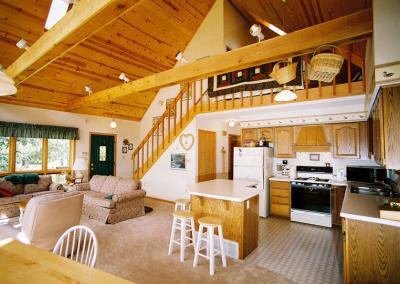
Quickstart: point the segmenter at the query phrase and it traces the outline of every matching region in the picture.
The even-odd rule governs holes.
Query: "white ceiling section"
[[[238,122],[243,126],[269,126],[297,124],[310,124],[330,122],[337,122],[361,120],[367,120],[365,109],[365,95],[358,95],[356,96],[346,97],[331,99],[319,100],[287,104],[279,104],[263,107],[222,112],[205,114],[200,116],[199,119],[216,118],[228,121],[233,119]]]

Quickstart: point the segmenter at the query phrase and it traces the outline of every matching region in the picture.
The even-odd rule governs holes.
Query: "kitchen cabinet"
[[[291,194],[290,186],[290,182],[280,181],[270,181],[270,214],[273,216],[277,216],[281,217],[290,218]]]
[[[331,195],[332,193],[332,199],[331,197],[332,203],[332,224],[340,226],[343,219],[340,217],[340,213],[342,206],[345,194],[346,188],[346,186],[332,186]]]
[[[294,150],[297,152],[331,152],[331,145],[328,141],[327,136],[325,132],[324,126],[320,125],[314,125],[312,126],[295,126],[294,131],[296,139],[294,146]]]
[[[342,231],[343,235],[344,265],[344,283],[399,283],[400,273],[398,266],[400,262],[400,231],[398,227],[391,226],[369,222],[354,220],[345,218],[343,221]]]
[[[293,144],[293,127],[279,127],[275,128],[275,157],[284,158],[290,158],[294,157]]]
[[[389,169],[400,169],[400,149],[399,145],[400,137],[400,86],[383,88],[374,106],[372,113],[372,130],[370,134],[373,145],[372,146],[375,161]]]
[[[347,158],[360,159],[360,142],[359,140],[360,136],[360,132],[359,123],[346,123],[342,124],[336,124],[332,126],[333,132],[333,156],[337,158]]]
[[[242,129],[241,132],[242,141],[242,145],[246,146],[247,145],[254,142],[255,143],[259,140],[258,131],[258,129],[254,128],[250,128],[252,129]]]
[[[259,131],[259,136],[260,138],[263,137],[268,141],[273,142],[274,140],[274,129],[272,128],[260,128]]]

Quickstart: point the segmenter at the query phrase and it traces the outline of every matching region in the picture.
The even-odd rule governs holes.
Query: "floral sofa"
[[[33,197],[45,194],[57,193],[63,190],[63,186],[57,183],[53,183],[51,175],[39,175],[39,180],[38,178],[37,184],[19,184],[15,185],[11,182],[4,179],[5,178],[0,178],[0,188],[5,189],[10,192],[15,196],[5,197],[0,197],[0,219],[7,218],[17,217],[20,213],[18,203],[25,201],[29,201]]]
[[[146,192],[140,188],[140,181],[131,180],[113,176],[106,176],[94,175],[89,183],[76,184],[73,188],[77,191],[82,191],[84,194],[84,199],[82,213],[84,215],[97,220],[103,223],[114,224],[129,219],[145,215],[144,204],[144,199]]]

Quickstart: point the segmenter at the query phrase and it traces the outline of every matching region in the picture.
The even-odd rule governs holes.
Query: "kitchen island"
[[[191,208],[195,215],[196,230],[198,230],[198,218],[205,216],[215,216],[220,217],[223,221],[223,233],[225,241],[226,254],[235,258],[243,259],[253,251],[257,247],[258,237],[259,205],[259,196],[260,190],[256,188],[257,182],[243,179],[244,180],[212,180],[188,186],[188,190],[191,197]]]

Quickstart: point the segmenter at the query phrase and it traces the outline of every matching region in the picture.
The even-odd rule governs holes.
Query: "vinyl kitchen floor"
[[[342,283],[342,255],[341,230],[336,228],[332,229],[311,225],[292,222],[282,219],[271,217],[266,219],[260,219],[259,236],[259,247],[245,260],[250,264],[256,265],[277,273],[297,283]]]

